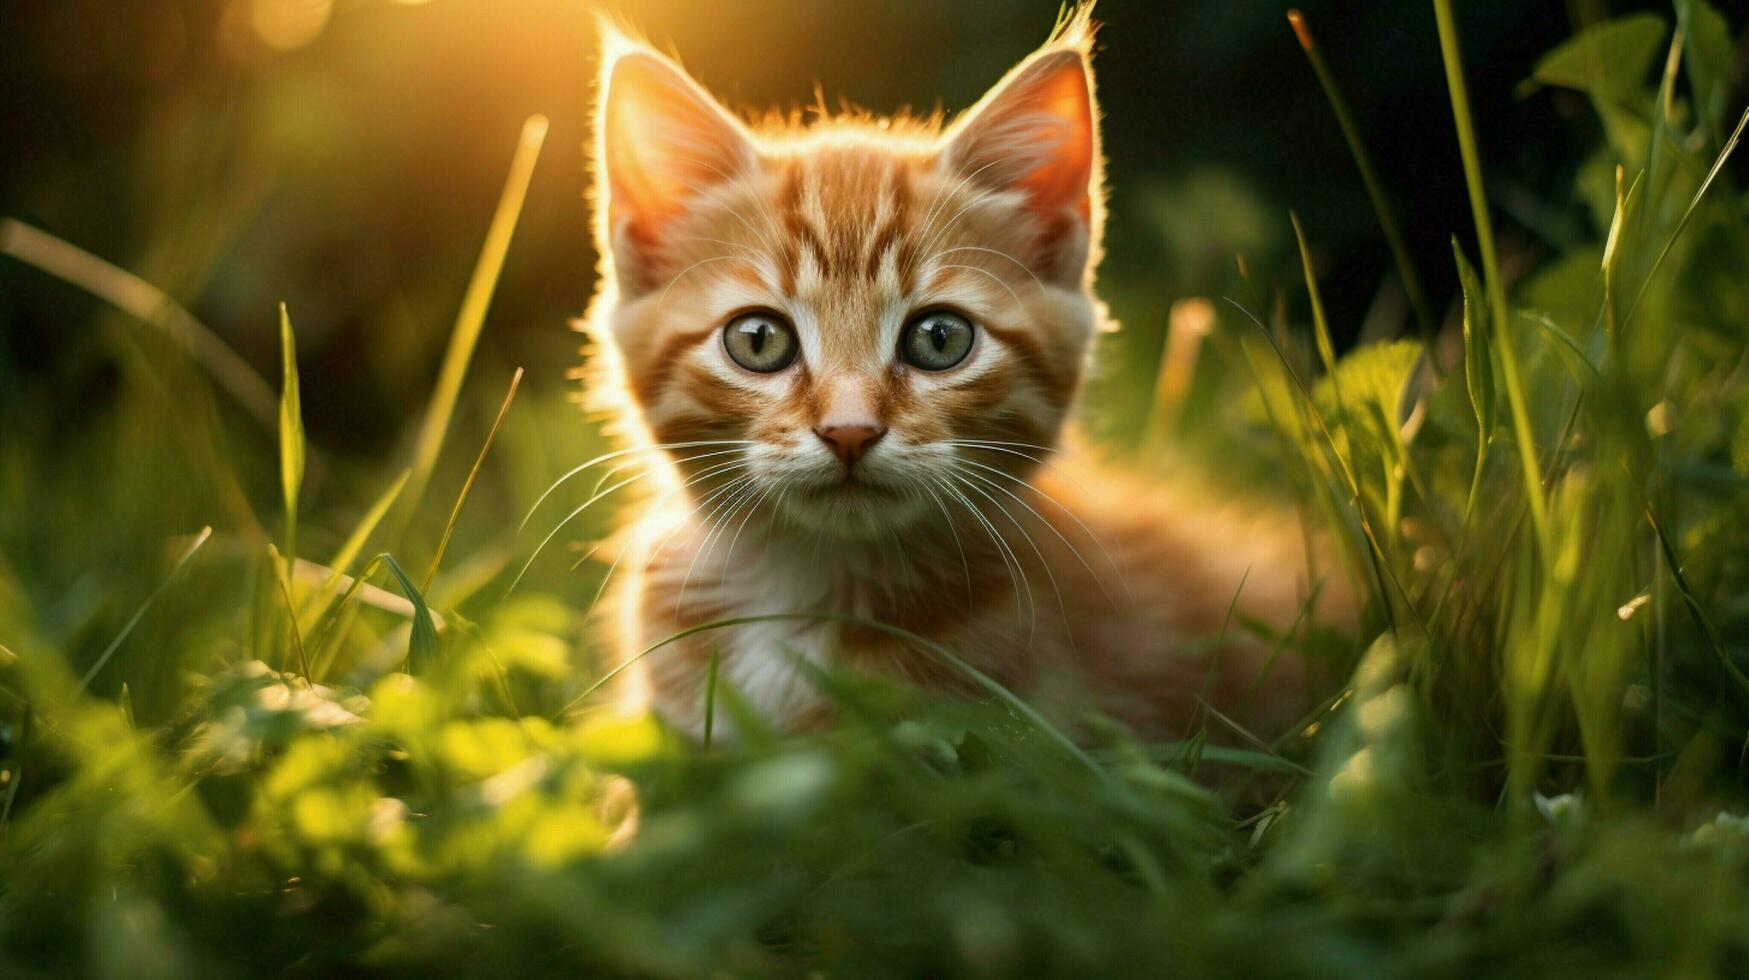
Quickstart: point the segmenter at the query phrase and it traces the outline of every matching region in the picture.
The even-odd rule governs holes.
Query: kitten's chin
[[[890,538],[918,523],[927,513],[922,506],[927,500],[895,488],[859,482],[841,482],[827,485],[795,488],[783,496],[781,517],[788,524],[808,534],[859,540]]]

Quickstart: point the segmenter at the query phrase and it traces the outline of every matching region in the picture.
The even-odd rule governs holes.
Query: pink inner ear
[[[602,116],[605,164],[610,188],[610,220],[642,244],[654,243],[667,221],[685,210],[689,199],[710,185],[731,178],[748,160],[752,150],[735,123],[674,67],[654,54],[640,51],[618,57],[610,70]]]
[[[1088,77],[1081,52],[1066,49],[1039,56],[994,89],[964,123],[949,145],[948,158],[954,166],[981,173],[984,181],[1024,191],[1032,207],[1041,211],[1071,210],[1085,219],[1090,217],[1092,177],[1097,139]]]
[[[1090,190],[1094,141],[1092,111],[1084,70],[1078,57],[1045,78],[1037,91],[1037,112],[1053,121],[1048,130],[1039,134],[1042,140],[1057,140],[1057,151],[1052,158],[1024,177],[1021,182],[1037,206],[1043,208],[1073,207],[1083,218],[1089,217],[1091,205]]]

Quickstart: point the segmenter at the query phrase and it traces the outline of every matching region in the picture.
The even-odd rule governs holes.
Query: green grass
[[[1317,228],[1298,225],[1303,279],[1236,281],[1189,391],[1208,412],[1170,406],[1186,445],[1217,446],[1226,480],[1284,471],[1304,513],[1335,528],[1343,567],[1370,598],[1359,636],[1300,630],[1275,638],[1347,679],[1325,706],[1276,743],[1249,742],[1215,714],[1184,743],[1140,744],[1093,718],[1078,741],[942,649],[928,646],[989,696],[945,703],[870,677],[815,672],[844,721],[830,732],[778,738],[711,667],[711,726],[738,732],[697,746],[603,705],[594,691],[616,668],[589,615],[612,556],[612,515],[583,510],[552,542],[583,541],[571,555],[538,547],[564,512],[638,471],[558,392],[470,367],[545,126],[526,128],[430,400],[403,446],[370,463],[306,438],[302,415],[322,385],[296,358],[296,308],[286,311],[277,409],[248,365],[164,293],[31,227],[0,228],[0,250],[115,304],[100,350],[118,365],[114,402],[67,425],[24,411],[0,421],[0,975],[728,974],[1699,975],[1749,972],[1749,673],[1749,202],[1723,163],[1743,131],[1709,52],[1730,50],[1721,19],[1701,2],[1678,2],[1680,31],[1645,15],[1602,24],[1547,56],[1534,79],[1593,101],[1602,133],[1569,194],[1591,211],[1589,240],[1509,273],[1496,242],[1448,3],[1435,1],[1462,161],[1475,213],[1475,228],[1453,228],[1463,289],[1431,356],[1420,339],[1378,342],[1338,355],[1317,286]],[[1338,102],[1339,126],[1360,153],[1367,135]],[[1388,197],[1363,155],[1359,167],[1382,216]],[[1623,66],[1657,63],[1656,77],[1622,76]],[[554,487],[574,459],[600,463]]]

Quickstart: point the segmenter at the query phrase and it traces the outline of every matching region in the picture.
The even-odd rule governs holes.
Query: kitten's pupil
[[[948,327],[941,320],[936,320],[930,327],[931,342],[938,353],[945,351],[948,341]]]
[[[755,325],[750,333],[750,341],[752,352],[757,355],[762,353],[766,344],[770,329],[769,325],[762,322]]]

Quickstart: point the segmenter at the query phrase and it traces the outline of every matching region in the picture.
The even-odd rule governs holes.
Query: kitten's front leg
[[[623,634],[621,647],[628,658],[682,631],[719,621],[771,616],[771,620],[704,630],[670,642],[644,656],[635,666],[633,688],[642,701],[672,725],[695,738],[702,738],[711,657],[718,657],[718,688],[728,688],[758,716],[780,732],[820,726],[832,717],[831,705],[820,693],[804,664],[826,667],[836,645],[835,625],[805,616],[806,592],[768,572],[750,577],[759,587],[737,588],[714,570],[702,577],[677,555],[656,565],[636,586],[634,605],[626,611],[636,615]],[[720,699],[714,712],[713,739],[733,734]]]

